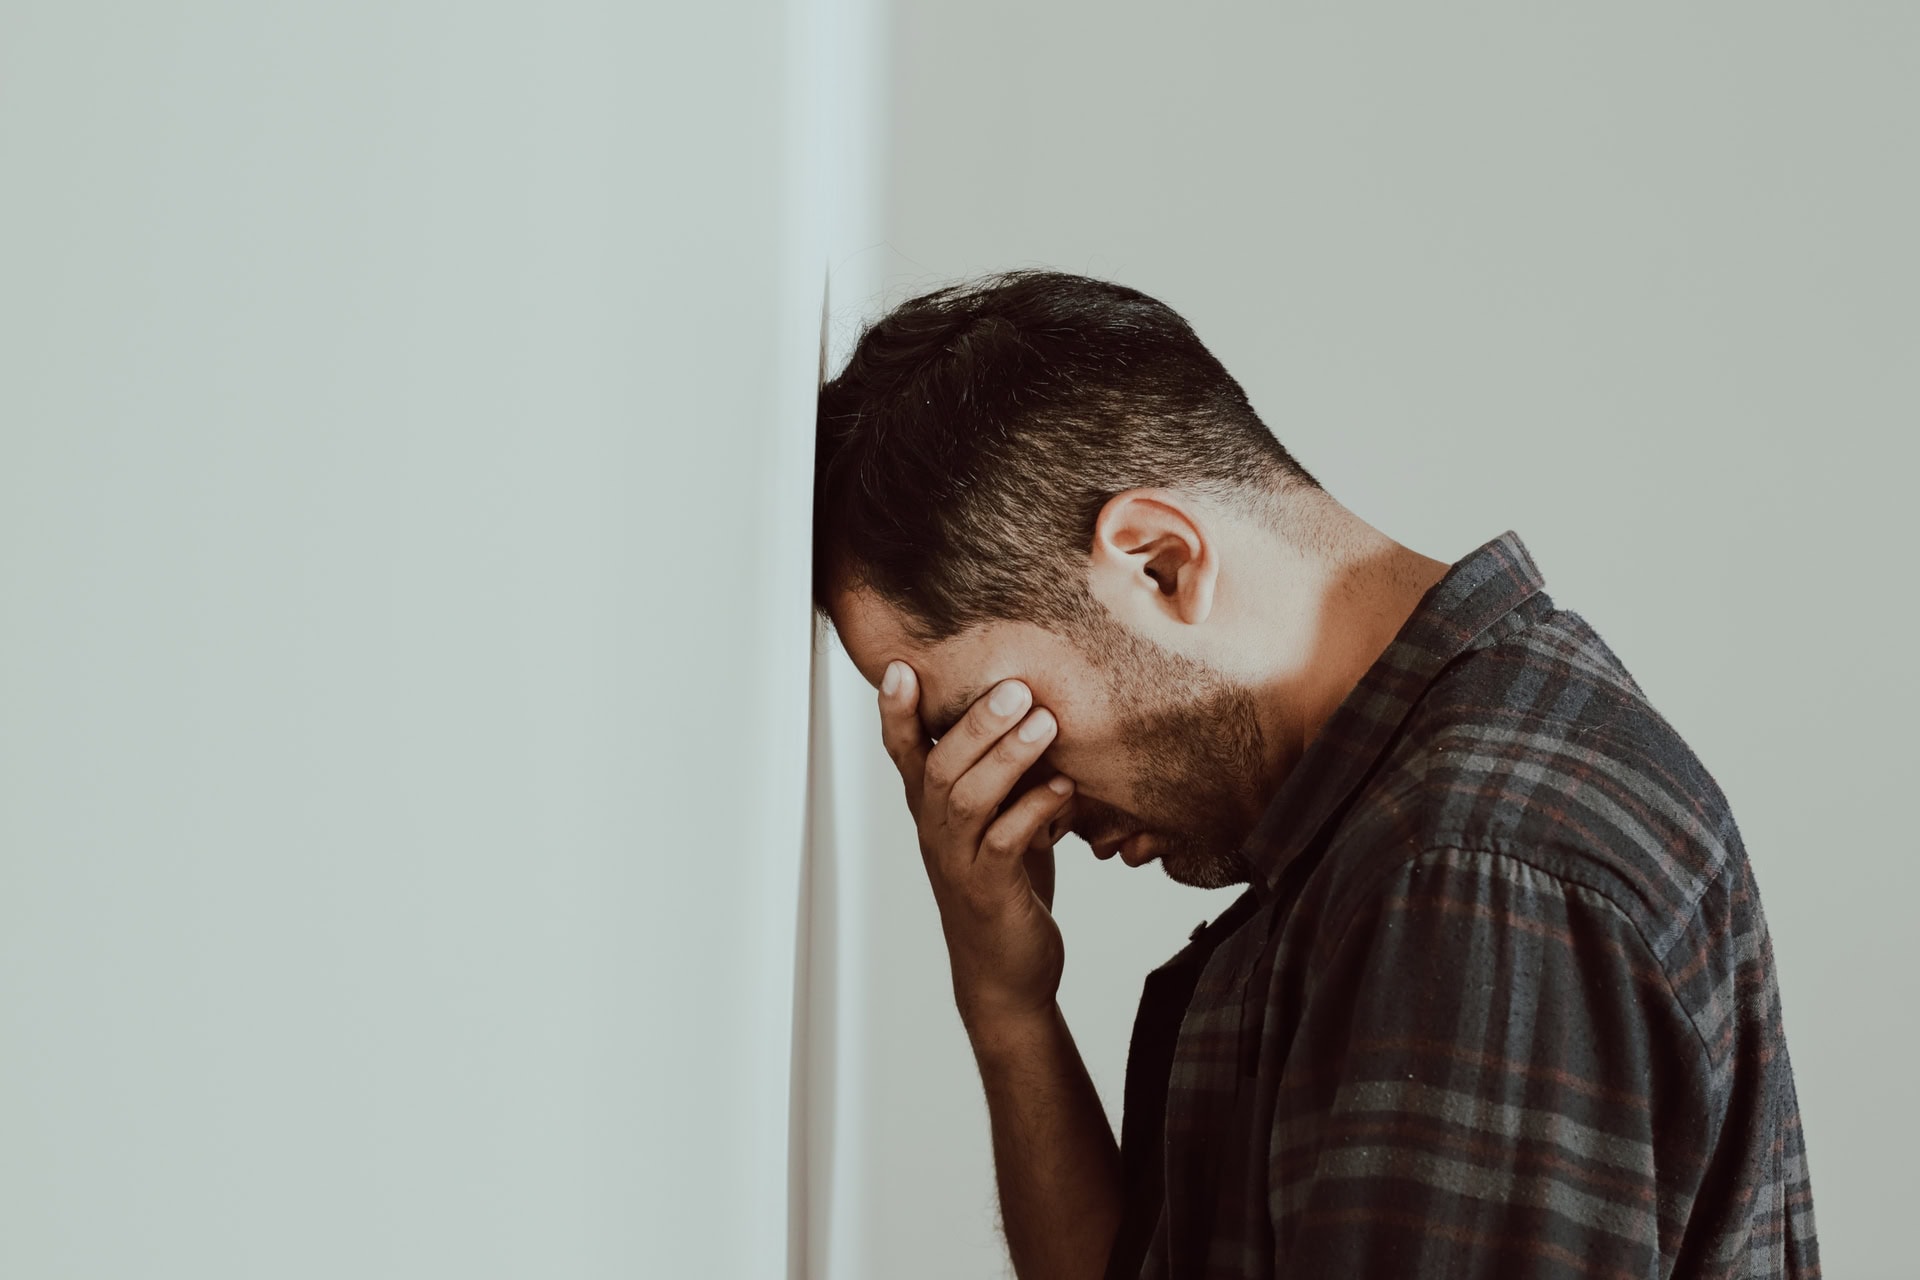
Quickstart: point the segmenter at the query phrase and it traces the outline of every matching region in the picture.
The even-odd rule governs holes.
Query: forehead
[[[868,589],[859,589],[837,595],[830,611],[843,647],[869,684],[877,687],[890,661],[902,660],[913,668],[921,684],[920,712],[924,723],[936,730],[944,729],[971,701],[1005,678],[1018,676],[1033,685],[1069,680],[1080,658],[1063,637],[1028,622],[1000,621],[978,625],[953,637],[930,644],[912,636],[900,612]]]

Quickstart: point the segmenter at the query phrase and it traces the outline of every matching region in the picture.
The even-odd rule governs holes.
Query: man
[[[1812,1277],[1819,1271],[1809,1182],[1766,925],[1739,833],[1718,786],[1598,635],[1577,614],[1555,607],[1521,538],[1508,530],[1450,566],[1399,545],[1336,502],[1264,427],[1239,386],[1173,311],[1136,291],[1066,274],[1018,271],[913,298],[866,331],[844,371],[819,394],[814,598],[879,696],[882,736],[902,776],[951,958],[954,994],[987,1091],[1004,1233],[1020,1277]],[[1071,829],[1106,857],[1203,887],[1246,883],[1244,895],[1147,980],[1129,1053],[1121,1143],[1116,1141],[1055,1001],[1065,946],[1051,915],[1053,841]]]

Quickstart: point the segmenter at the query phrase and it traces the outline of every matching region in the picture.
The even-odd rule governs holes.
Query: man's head
[[[1060,726],[1043,764],[1077,782],[1069,824],[1105,856],[1124,843],[1129,862],[1156,856],[1173,879],[1214,886],[1247,878],[1234,852],[1258,815],[1269,753],[1253,691],[1237,676],[1214,619],[1215,588],[1251,529],[1299,541],[1299,508],[1321,488],[1263,426],[1237,383],[1170,308],[1129,288],[1056,272],[1013,272],[935,291],[902,304],[864,333],[845,370],[820,391],[815,482],[814,597],[865,676],[876,684],[890,659],[905,659],[921,677],[923,722],[938,737],[976,695],[1009,675],[1026,681]]]

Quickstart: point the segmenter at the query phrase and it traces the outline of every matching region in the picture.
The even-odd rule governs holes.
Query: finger
[[[1058,776],[1047,784],[1024,793],[988,828],[979,845],[975,865],[975,873],[1012,882],[1025,880],[1027,876],[1027,856],[1036,836],[1069,801],[1073,788],[1072,782],[1064,776]]]
[[[1032,788],[1046,783],[1059,772],[1043,756],[1034,761],[1015,782],[992,815],[996,817],[1011,803],[1012,799]],[[1062,810],[1062,816],[1054,820],[1057,825],[1071,814],[1071,809]],[[1056,837],[1046,835],[1046,847],[1050,848]]]
[[[976,699],[961,720],[934,745],[926,759],[925,792],[938,804],[961,777],[1020,720],[1032,704],[1032,692],[1020,680],[1006,680],[997,685],[984,697]]]
[[[916,674],[906,662],[894,661],[888,665],[878,694],[883,744],[901,774],[911,804],[917,811],[930,744],[918,716],[919,687]]]
[[[1052,742],[1058,726],[1052,714],[1047,708],[1035,708],[1012,730],[1003,734],[950,789],[946,803],[946,822],[951,829],[967,836],[962,842],[970,851],[979,834],[995,819],[995,815]]]

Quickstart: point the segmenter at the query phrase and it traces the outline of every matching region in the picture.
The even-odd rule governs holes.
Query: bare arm
[[[1053,867],[1048,832],[1073,791],[1070,780],[1058,776],[1009,800],[1009,793],[1050,745],[1058,725],[1021,682],[1007,680],[971,707],[959,723],[933,745],[918,718],[918,680],[904,662],[891,664],[879,695],[883,737],[903,780],[948,946],[956,1002],[974,1048],[987,1096],[1003,1224],[1013,1265],[1020,1280],[1100,1280],[1123,1210],[1120,1161],[1111,1128],[1055,1000],[1064,962],[1064,943],[1050,911]]]
[[[973,1037],[987,1098],[1003,1227],[1016,1273],[1022,1280],[1100,1278],[1119,1227],[1123,1202],[1120,1154],[1106,1115],[1057,1004],[1039,1021]]]

